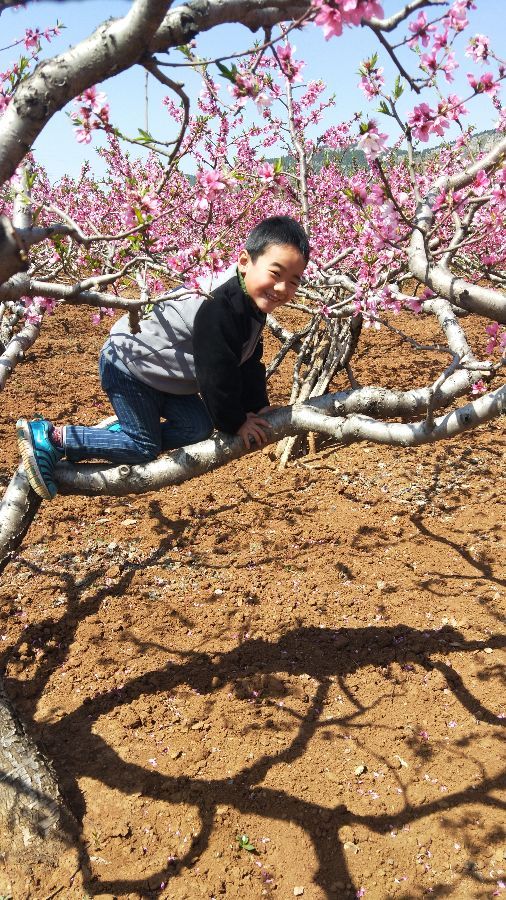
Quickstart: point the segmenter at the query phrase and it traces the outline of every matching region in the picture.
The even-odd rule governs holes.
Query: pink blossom
[[[360,204],[366,204],[368,197],[367,192],[363,181],[363,177],[359,175],[354,175],[349,180],[349,188],[352,193],[349,198]]]
[[[424,142],[428,141],[429,136],[431,132],[434,115],[434,111],[429,106],[424,102],[414,108],[413,112],[407,116],[407,121],[415,137]]]
[[[496,128],[501,131],[506,131],[506,106],[500,110],[499,120],[495,124]]]
[[[506,348],[506,328],[501,334],[499,323],[495,322],[487,326],[485,330],[490,337],[486,347],[486,352],[489,354],[493,353],[496,348],[500,348],[503,352]]]
[[[426,14],[422,11],[414,22],[409,23],[408,28],[414,36],[408,43],[411,47],[415,46],[420,39],[422,46],[427,47],[430,39],[430,33],[436,31],[436,26],[432,24],[428,25]]]
[[[106,94],[99,92],[94,86],[89,88],[83,93],[76,97],[75,101],[79,106],[77,111],[73,111],[70,116],[76,126],[76,138],[79,143],[91,143],[91,132],[96,129],[103,127],[107,130],[109,127],[109,106],[106,101]]]
[[[277,47],[277,55],[281,63],[283,74],[287,77],[290,82],[301,81],[302,77],[300,73],[305,64],[303,61],[295,62],[293,55],[296,49],[288,43],[287,44]]]
[[[433,44],[433,48],[436,52],[447,49],[448,43],[448,30],[446,29],[442,32],[438,32],[434,37]]]
[[[309,107],[316,103],[318,98],[326,86],[322,81],[310,81],[307,85],[305,94],[300,99],[301,106]]]
[[[34,303],[38,305],[40,309],[44,310],[48,315],[52,315],[57,305],[57,300],[50,298],[37,296],[33,298]]]
[[[25,297],[21,299],[25,307],[25,320],[30,324],[37,325],[41,323],[44,313],[52,315],[57,304],[57,301],[53,299],[40,296],[36,296],[32,297]]]
[[[443,100],[438,103],[438,110],[437,108],[438,115],[443,116],[452,121],[458,121],[460,117],[466,115],[468,111],[461,100],[457,95],[449,95],[446,100]]]
[[[495,264],[500,261],[500,257],[494,253],[492,254],[484,254],[481,256],[481,260],[484,266],[491,266]]]
[[[91,317],[92,324],[96,325],[100,323],[104,316],[111,317],[115,315],[115,311],[113,308],[99,307],[98,312],[94,313]]]
[[[269,163],[264,163],[258,167],[257,173],[263,181],[271,181],[275,176],[274,166]]]
[[[443,188],[438,194],[432,204],[432,208],[434,212],[439,211],[442,207],[446,205],[447,201],[447,195],[445,190]]]
[[[499,184],[494,186],[492,190],[492,194],[493,200],[494,205],[506,205],[506,173],[504,169],[503,170]]]
[[[374,66],[372,60],[368,59],[362,62],[359,71],[362,77],[359,83],[359,88],[363,90],[368,100],[370,100],[379,94],[384,84],[383,72],[383,68]]]
[[[447,81],[453,81],[452,71],[459,66],[458,65],[452,52],[448,51],[443,60],[439,61],[437,59],[437,52],[434,48],[429,54],[422,54],[420,61],[421,65],[433,76],[438,70],[443,72]]]
[[[472,395],[480,395],[487,392],[487,387],[481,378],[473,384],[471,391]],[[448,723],[448,727],[454,727],[455,723]]]
[[[380,291],[380,296],[383,307],[387,310],[393,311],[396,315],[400,313],[402,306],[401,299],[392,294],[391,288],[387,286]]]
[[[38,47],[40,41],[41,33],[38,28],[34,30],[27,28],[25,32],[24,43],[27,50],[33,47]]]
[[[470,85],[476,93],[486,93],[493,97],[497,94],[499,85],[497,81],[494,81],[493,73],[487,72],[481,75],[478,79],[471,73],[467,73],[467,78]]]
[[[465,52],[465,55],[472,58],[476,62],[486,62],[489,54],[489,38],[486,36],[481,34],[477,34],[471,38]]]
[[[459,67],[454,55],[452,51],[448,51],[445,57],[441,63],[440,68],[445,76],[446,81],[451,82],[454,80],[453,77],[452,72]]]
[[[91,142],[91,129],[82,127],[84,128],[77,128],[75,134],[76,138],[79,143],[83,143],[87,144]]]
[[[385,195],[383,186],[378,184],[373,184],[370,188],[367,197],[367,201],[371,204],[375,206],[380,206],[384,203],[385,199]]]
[[[269,97],[261,81],[250,73],[243,74],[236,74],[234,84],[229,86],[229,90],[232,95],[237,101],[236,105],[240,108],[245,106],[248,98],[252,99],[258,106],[269,107],[273,99]]]
[[[474,193],[479,196],[483,195],[490,186],[490,181],[485,170],[480,170],[476,175],[472,185]]]
[[[435,133],[442,137],[445,129],[449,128],[450,121],[458,120],[458,116],[467,111],[459,99],[456,95],[452,95],[445,101],[440,101],[437,110],[433,110],[425,102],[415,107],[412,113],[408,115],[407,121],[415,136],[425,143],[428,139],[431,133]]]
[[[433,49],[430,53],[421,55],[420,60],[421,65],[430,73],[433,74],[438,70],[439,66],[437,59],[436,53]]]
[[[52,38],[52,37],[60,35],[61,31],[59,27],[58,26],[54,26],[51,28],[46,28],[44,31],[44,36],[48,42],[50,42]]]
[[[225,189],[227,185],[227,178],[215,169],[199,172],[197,176],[198,184],[204,195],[203,199],[207,201],[207,203],[212,202],[219,193]],[[202,206],[199,208],[207,208]]]
[[[362,133],[357,145],[364,153],[369,161],[376,159],[379,154],[385,149],[385,144],[388,138],[387,135],[378,131],[376,120],[370,120],[365,126],[361,126]]]
[[[105,93],[98,91],[96,86],[91,86],[75,98],[77,102],[88,105],[93,112],[97,112],[106,105],[106,101],[107,99]]]
[[[447,26],[456,32],[460,32],[464,30],[469,23],[466,13],[468,9],[475,9],[476,7],[474,3],[469,0],[456,0],[443,20]]]
[[[312,6],[320,11],[315,18],[315,24],[322,27],[323,33],[326,40],[334,36],[340,36],[342,33],[343,22],[341,10],[335,6],[330,5],[323,0],[312,0]]]
[[[314,22],[323,28],[324,35],[326,40],[333,36],[341,36],[343,25],[359,25],[362,19],[366,20],[376,16],[383,18],[383,7],[375,0],[334,0],[333,4],[325,0],[312,0],[312,7],[319,10]]]
[[[431,126],[431,132],[435,133],[440,136],[444,136],[444,129],[448,129],[450,124],[448,119],[443,115],[435,115],[435,117],[433,122]]]

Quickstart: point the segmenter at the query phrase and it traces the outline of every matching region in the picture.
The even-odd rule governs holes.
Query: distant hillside
[[[342,152],[331,150],[322,150],[316,154],[314,163],[316,172],[330,161],[337,160],[346,174],[358,169],[366,168],[368,164],[364,152],[355,146]],[[497,139],[497,132],[493,130],[486,130],[473,135],[470,140],[470,146],[473,153],[488,151]],[[439,153],[442,148],[451,146],[456,142],[442,142],[434,147],[428,147],[415,152],[414,157],[416,162],[421,162]],[[289,171],[295,168],[294,157],[286,156],[281,158],[284,170]],[[390,151],[394,158],[400,159],[408,155],[405,150]],[[270,159],[269,162],[274,163],[276,159]]]
[[[369,167],[364,152],[355,146],[341,152],[330,149],[319,151],[314,157],[314,166],[317,171],[330,162],[337,160],[346,174]],[[497,132],[493,130],[485,130],[472,136],[470,140],[470,146],[473,153],[488,151],[497,139]],[[456,142],[442,142],[434,147],[428,147],[415,152],[414,157],[416,162],[422,162],[437,154],[442,148],[451,146]],[[295,170],[295,159],[291,156],[282,156],[281,161],[283,169],[289,172]],[[405,150],[390,151],[394,158],[401,159],[408,154]],[[195,176],[191,174],[186,175],[191,185],[195,184]],[[265,160],[272,164],[277,163],[279,156]]]

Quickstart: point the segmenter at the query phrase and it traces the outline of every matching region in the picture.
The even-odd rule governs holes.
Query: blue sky
[[[331,92],[336,94],[337,104],[325,124],[348,119],[356,111],[362,109],[369,117],[373,115],[380,120],[382,130],[389,131],[389,122],[375,113],[375,103],[368,104],[357,86],[359,78],[356,74],[359,62],[379,47],[370,29],[347,28],[342,37],[325,41],[319,28],[312,25],[293,35],[292,42],[297,46],[297,56],[306,60],[305,79],[323,79]],[[109,18],[125,15],[130,3],[126,0],[73,0],[73,2],[46,2],[32,3],[25,9],[5,10],[0,18],[0,48],[5,47],[23,34],[26,27],[50,28],[59,19],[66,27],[48,48],[51,54],[61,52],[85,37],[104,20],[104,6]],[[97,139],[89,146],[77,144],[69,118],[62,112],[54,117],[41,134],[35,146],[37,159],[45,166],[51,179],[56,179],[64,174],[77,175],[84,160],[89,159],[97,174],[103,170],[96,153]],[[128,72],[104,82],[102,88],[107,94],[111,109],[111,120],[132,137],[136,135],[138,127],[144,127],[145,107],[145,73],[138,66]],[[504,0],[477,0],[478,9],[470,13],[471,27],[468,34],[485,33],[491,38],[495,51],[504,59],[506,55],[506,29],[498,26],[504,19]],[[211,57],[249,48],[255,37],[243,26],[223,26],[199,37],[197,50],[203,56]],[[162,139],[169,139],[173,135],[170,120],[161,103],[165,90],[149,77],[149,111],[151,132]],[[470,119],[480,130],[492,128],[498,116],[488,98],[478,98],[479,102],[473,103]],[[465,73],[477,69],[467,57],[463,57],[463,43],[457,55],[461,65],[452,85],[443,84],[443,90],[463,96],[469,93]],[[177,69],[177,78],[184,74],[192,99],[198,94],[199,82],[188,70]],[[14,59],[14,50],[0,51],[0,69],[4,70]],[[391,14],[403,5],[402,0],[384,0],[384,14]],[[411,108],[420,101],[414,95],[406,96],[406,107]],[[182,56],[173,50],[170,59],[181,62]],[[386,77],[394,71],[387,61],[385,68]]]

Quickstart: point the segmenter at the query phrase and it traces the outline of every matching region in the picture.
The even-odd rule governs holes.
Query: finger
[[[250,423],[248,423],[248,431],[245,436],[245,442],[247,449],[250,449],[253,443],[257,443],[258,444],[262,443],[259,431]]]
[[[258,444],[264,444],[266,441],[266,437],[264,433],[260,427],[255,427],[254,432],[252,428],[250,433],[252,433],[255,440]]]

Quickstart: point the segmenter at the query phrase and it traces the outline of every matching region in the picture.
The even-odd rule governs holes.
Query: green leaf
[[[400,76],[398,75],[395,82],[394,89],[394,99],[396,100],[402,95],[404,91],[404,87],[401,82]]]
[[[135,142],[146,143],[150,143],[154,142],[153,136],[148,132],[140,128],[138,128],[139,137],[135,138]]]
[[[188,59],[190,58],[192,54],[190,49],[188,45],[181,45],[176,48],[179,52],[180,52]]]
[[[251,852],[255,851],[255,847],[251,843],[248,834],[237,835],[237,840],[241,849]]]
[[[384,100],[381,100],[377,111],[386,115],[391,116],[392,114]]]
[[[37,171],[33,170],[32,171],[26,170],[25,172],[25,176],[27,188],[29,191],[33,187],[37,179],[38,175]]]
[[[230,69],[222,63],[217,60],[216,64],[222,76],[233,83],[235,83],[235,80],[238,73],[238,69],[234,63]]]

